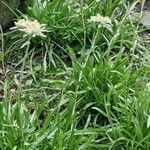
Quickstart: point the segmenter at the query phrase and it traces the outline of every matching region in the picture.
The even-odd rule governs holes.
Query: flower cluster
[[[17,29],[23,32],[24,32],[24,36],[30,36],[35,37],[37,36],[46,37],[43,33],[43,32],[47,32],[47,30],[45,28],[45,24],[41,24],[36,20],[32,21],[28,19],[27,20],[23,19],[21,19],[16,22],[15,23],[15,27],[11,28],[12,29]]]
[[[100,25],[112,24],[111,23],[111,19],[109,17],[105,16],[105,17],[101,15],[99,13],[95,16],[91,16],[91,19],[90,17],[89,22],[100,23]]]

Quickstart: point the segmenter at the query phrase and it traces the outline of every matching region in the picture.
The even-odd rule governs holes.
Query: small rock
[[[150,11],[144,11],[143,13],[143,17],[141,21],[144,26],[150,26]]]

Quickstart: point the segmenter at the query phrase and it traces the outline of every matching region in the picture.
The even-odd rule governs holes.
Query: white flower
[[[91,16],[91,19],[90,17],[89,22],[99,23],[103,25],[107,24],[111,24],[111,19],[109,17],[105,16],[105,17],[101,15],[99,13],[95,16]]]
[[[11,28],[12,29],[17,29],[25,33],[24,37],[25,36],[30,36],[35,37],[37,36],[46,37],[43,33],[43,32],[47,32],[47,30],[45,30],[45,24],[41,24],[36,20],[32,21],[27,19],[28,20],[22,19],[21,19],[16,22],[15,23],[15,27]]]
[[[26,23],[25,19],[21,19],[16,22],[15,23],[16,27],[25,27]]]

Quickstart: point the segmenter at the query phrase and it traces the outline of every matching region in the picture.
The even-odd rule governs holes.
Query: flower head
[[[46,37],[43,33],[43,32],[47,32],[46,28],[45,30],[45,26],[44,24],[40,24],[37,20],[32,21],[27,19],[28,20],[22,19],[21,19],[16,22],[15,23],[15,27],[11,28],[12,29],[17,29],[25,33],[24,37],[25,36],[30,36],[35,37],[37,36]]]
[[[105,16],[105,17],[101,15],[99,13],[95,16],[91,16],[91,19],[90,17],[89,22],[99,23],[103,25],[107,24],[111,24],[111,19],[109,17]]]

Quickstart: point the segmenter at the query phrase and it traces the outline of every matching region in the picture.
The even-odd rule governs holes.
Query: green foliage
[[[26,15],[31,19],[35,19],[42,23],[46,24],[46,28],[49,32],[45,33],[47,37],[45,38],[40,37],[30,38],[30,43],[22,48],[21,47],[28,39],[22,36],[21,31],[4,33],[2,44],[2,56],[3,68],[6,75],[4,80],[0,83],[2,88],[0,106],[0,149],[14,150],[31,149],[46,150],[50,149],[55,150],[128,150],[148,150],[150,143],[150,84],[149,79],[150,71],[149,50],[145,47],[147,39],[141,38],[141,32],[144,30],[132,16],[135,6],[137,2],[130,4],[123,0],[115,0],[117,1],[107,0],[100,1],[94,0],[89,0],[87,6],[79,1],[75,1],[55,0],[51,2],[47,0],[33,0],[29,2],[29,7],[26,13],[19,16],[26,19]],[[103,16],[108,16],[111,20],[111,24],[102,24],[99,26],[98,22],[89,22],[90,18],[98,13]],[[11,63],[14,68],[7,74],[7,62]]]

